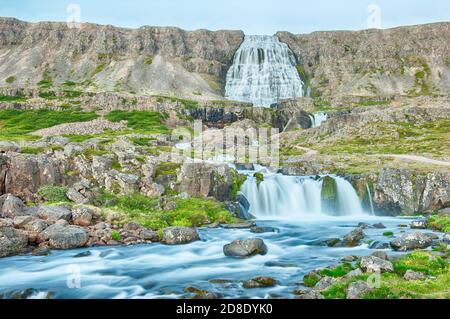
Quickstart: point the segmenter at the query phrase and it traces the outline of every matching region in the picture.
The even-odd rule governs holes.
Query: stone
[[[311,290],[311,291],[308,292],[297,297],[295,298],[298,299],[312,300],[315,299],[325,299],[323,295],[316,291]]]
[[[318,283],[314,286],[314,290],[319,291],[324,291],[326,290],[333,285],[336,281],[336,279],[331,277],[326,276],[322,278],[321,278]]]
[[[32,251],[32,255],[35,256],[47,256],[51,254],[51,250],[45,245],[41,246],[39,246]]]
[[[4,153],[11,152],[19,153],[20,152],[20,148],[17,143],[9,141],[0,141],[0,153]]]
[[[359,299],[365,294],[371,291],[371,288],[367,282],[363,281],[359,281],[350,284],[347,291],[347,299]]]
[[[48,227],[48,223],[46,221],[39,219],[35,218],[26,224],[23,228],[28,231],[39,233],[43,231]]]
[[[93,218],[93,214],[94,214],[92,210],[84,206],[78,206],[73,209],[72,214],[72,221],[74,225],[76,225],[84,227],[90,226],[92,222]]]
[[[450,232],[449,232],[447,233],[443,236],[442,242],[443,241],[445,243],[450,243]]]
[[[411,222],[410,227],[412,229],[426,229],[427,227],[427,221],[425,220],[418,220]]]
[[[377,273],[382,272],[380,273],[389,272],[394,272],[394,268],[392,263],[386,260],[373,256],[368,256],[366,257],[362,257],[360,265],[360,267],[364,272],[371,273]]]
[[[15,229],[11,227],[2,227],[0,230],[0,257],[4,257],[8,256],[15,255],[22,253],[27,246],[28,242],[28,237],[21,231]]]
[[[24,214],[25,206],[21,199],[17,197],[10,194],[8,194],[4,199],[3,204],[1,208],[2,217],[13,218],[17,216],[20,216]]]
[[[426,278],[426,276],[424,273],[420,272],[416,272],[411,270],[407,270],[403,278],[406,280],[410,281],[417,280],[422,280]]]
[[[69,209],[63,206],[40,206],[38,210],[38,216],[43,219],[51,221],[57,221],[61,219],[68,221],[71,219],[72,213]]]
[[[363,274],[362,270],[358,268],[358,269],[353,270],[347,273],[344,277],[344,278],[348,279],[359,276],[363,275]]]
[[[411,233],[405,233],[400,237],[393,240],[390,244],[393,249],[397,251],[406,251],[418,249],[424,249],[430,246],[432,242],[432,240],[421,232],[415,232]]]
[[[357,260],[359,258],[356,256],[344,256],[342,259],[343,262],[352,262]]]
[[[256,277],[252,279],[247,281],[243,281],[243,287],[247,289],[270,287],[276,286],[275,285],[277,284],[276,280],[270,277]]]
[[[222,225],[223,228],[230,229],[247,229],[255,226],[256,225],[255,222],[251,221],[246,221],[248,222],[238,223],[230,224],[226,224]]]
[[[372,256],[374,256],[381,259],[385,260],[389,260],[388,254],[386,252],[382,251],[375,251],[373,254],[372,252]]]
[[[28,223],[32,221],[34,219],[30,216],[16,216],[13,220],[14,227],[18,228],[22,228]]]
[[[372,249],[388,249],[390,247],[389,243],[383,242],[375,241],[369,245],[369,248]]]
[[[258,238],[250,238],[245,240],[238,240],[231,242],[233,243],[228,244],[223,247],[224,254],[229,257],[248,257],[260,254],[261,255],[266,255],[268,249],[263,240]]]
[[[87,244],[88,240],[88,236],[87,232],[83,228],[76,226],[62,226],[61,223],[56,223],[50,226],[44,231],[40,235],[41,239],[49,242],[49,247],[56,249],[67,249],[83,247]]]
[[[170,245],[174,245],[187,244],[199,240],[199,234],[195,228],[187,227],[170,227],[163,230],[163,243]]]
[[[354,230],[348,234],[344,237],[342,242],[341,245],[347,247],[354,247],[359,245],[361,240],[366,236],[362,227],[358,227],[358,228]]]
[[[381,223],[376,223],[378,224],[373,224],[372,227],[376,229],[386,229],[386,226],[385,225]]]
[[[258,234],[267,233],[272,233],[277,232],[277,229],[270,227],[263,227],[257,226],[253,226],[250,228],[250,232]]]

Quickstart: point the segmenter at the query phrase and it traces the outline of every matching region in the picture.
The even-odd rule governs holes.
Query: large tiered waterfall
[[[226,97],[233,100],[252,103],[256,106],[263,106],[268,107],[280,99],[295,98],[303,95],[303,83],[296,68],[296,59],[293,53],[285,43],[281,43],[276,36],[253,36],[247,36],[235,55],[233,64],[228,72],[226,82]]]
[[[336,187],[336,205],[331,209],[322,198],[322,193],[323,179],[311,177],[286,176],[278,174],[269,174],[264,177],[264,181],[258,183],[257,179],[250,175],[241,190],[242,194],[246,197],[250,204],[250,213],[260,219],[277,217],[295,219],[308,217],[313,218],[327,216],[358,216],[367,215],[362,206],[361,201],[352,185],[343,178],[335,176],[330,176],[334,179]]]

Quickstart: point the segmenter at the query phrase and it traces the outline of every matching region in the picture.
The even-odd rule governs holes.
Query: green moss
[[[149,65],[151,65],[153,62],[153,57],[149,55],[146,57],[145,56],[144,63],[144,64]]]
[[[312,273],[305,275],[303,279],[303,284],[307,287],[312,287],[316,286],[316,284],[320,281],[321,277],[318,274]]]
[[[42,153],[45,151],[45,148],[41,147],[25,147],[21,149],[21,153],[26,154],[34,154],[34,155]]]
[[[238,193],[241,189],[247,178],[247,176],[243,174],[239,174],[236,170],[231,170],[232,176],[232,188],[231,192],[234,198],[235,197],[236,197]]]
[[[114,160],[112,162],[112,169],[119,171],[123,170],[122,169],[122,166],[121,165],[118,161]]]
[[[47,186],[43,186],[38,189],[38,195],[42,197],[45,201],[50,202],[56,203],[57,202],[64,202],[68,201],[67,196],[66,198],[67,188],[63,187],[48,185]]]
[[[352,271],[353,269],[352,265],[348,263],[344,263],[344,264],[338,266],[334,268],[321,270],[320,273],[323,276],[333,277],[336,278],[345,276],[348,272]]]
[[[321,198],[326,204],[328,206],[331,208],[336,206],[337,204],[338,197],[337,196],[337,187],[335,179],[329,176],[325,176],[322,180],[323,181],[322,186]]]
[[[258,185],[264,181],[264,174],[260,173],[255,173],[254,176],[256,179]]]
[[[390,231],[389,232],[385,232],[384,231],[383,236],[387,237],[391,237],[394,236],[394,233]]]
[[[181,164],[177,163],[167,162],[161,162],[163,163],[158,163],[158,164],[155,169],[155,177],[157,177],[165,175],[175,175],[177,174],[177,170],[181,167]]]
[[[14,76],[9,76],[9,77],[5,79],[5,81],[7,84],[11,84],[15,82],[16,81],[16,77]]]
[[[95,75],[102,72],[105,68],[106,68],[107,64],[106,62],[102,62],[98,64],[97,65],[94,71],[94,75]]]
[[[428,227],[431,229],[442,232],[446,232],[444,233],[450,232],[450,216],[440,215],[433,215],[428,218]]]

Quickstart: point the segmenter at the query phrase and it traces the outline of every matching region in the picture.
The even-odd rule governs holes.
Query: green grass
[[[177,170],[181,167],[181,164],[177,163],[167,162],[161,162],[163,163],[158,163],[155,169],[155,177],[157,177],[165,175],[175,175],[177,174]]]
[[[27,110],[5,109],[0,111],[0,139],[10,140],[27,139],[31,140],[39,138],[27,134],[37,130],[51,127],[56,125],[65,123],[89,121],[94,119],[98,116],[93,112],[70,111],[68,110],[62,111],[48,110],[44,109],[36,110]]]
[[[42,153],[45,151],[45,148],[41,147],[25,147],[21,149],[21,153],[26,154],[34,154],[34,155]]]
[[[352,265],[348,263],[343,263],[345,264],[339,265],[337,267],[329,269],[325,269],[319,272],[322,276],[335,277],[333,278],[341,277],[345,276],[348,272],[352,271],[353,269]]]
[[[111,236],[111,238],[115,241],[120,241],[122,238],[121,234],[117,231],[112,231]]]
[[[153,62],[153,57],[149,55],[150,56],[145,57],[144,62],[144,64],[149,65],[151,65]]]
[[[66,202],[68,200],[66,196],[67,190],[67,188],[63,187],[48,185],[47,186],[43,186],[38,189],[38,194],[46,201],[52,203]]]
[[[134,130],[142,133],[151,134],[169,134],[170,132],[168,128],[161,123],[167,117],[159,112],[141,111],[131,111],[129,112],[125,111],[117,110],[113,111],[106,115],[106,119],[112,122],[119,122],[124,120],[128,121],[128,127]]]
[[[194,226],[198,227],[211,222],[232,223],[234,220],[230,212],[225,209],[223,204],[214,200],[199,198],[190,198],[186,199],[174,198],[172,199],[175,204],[175,208],[169,211],[162,210],[159,204],[160,198],[152,198],[137,194],[122,196],[115,196],[104,192],[102,199],[104,202],[108,199],[112,199],[114,203],[110,208],[114,214],[120,214],[121,218],[119,222],[121,224],[134,220],[146,227],[157,231],[172,226],[185,226],[189,227]]]
[[[448,232],[450,232],[450,217],[448,216],[442,215],[444,216],[437,215],[433,215],[428,218],[428,227],[434,230],[447,233]]]
[[[21,95],[16,95],[12,96],[8,95],[0,95],[0,102],[24,102],[27,100],[25,96]],[[1,121],[1,116],[0,119]]]
[[[395,272],[400,275],[404,275],[407,270],[411,270],[425,273],[429,275],[436,276],[444,271],[448,271],[448,262],[440,257],[436,256],[430,257],[430,254],[427,252],[413,252],[415,253],[408,254],[393,262]]]
[[[157,139],[153,138],[130,138],[130,140],[134,145],[141,146],[148,146]]]

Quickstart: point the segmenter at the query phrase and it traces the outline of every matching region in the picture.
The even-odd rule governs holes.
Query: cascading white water
[[[318,127],[324,122],[328,120],[328,116],[327,114],[322,112],[323,113],[317,113],[309,117],[311,117],[312,124],[312,128],[314,128]]]
[[[303,94],[303,83],[296,69],[296,59],[293,53],[285,43],[281,43],[277,36],[258,36],[253,35],[245,37],[244,41],[238,50],[235,55],[233,64],[228,72],[226,82],[226,98],[233,100],[252,103],[256,106],[261,106],[268,107],[282,99],[301,97]]]
[[[323,202],[321,197],[323,181],[322,178],[287,176],[279,174],[273,174],[265,175],[264,180],[258,184],[257,179],[250,174],[243,186],[241,190],[242,194],[246,197],[250,204],[250,208],[249,212],[256,217],[261,219],[269,217],[289,218],[296,219],[303,217],[315,218],[329,215],[336,216],[355,216],[366,215],[362,207],[361,202],[355,190],[350,183],[343,178],[335,176],[332,176],[336,183],[337,195],[337,206],[336,211],[330,211]]]

